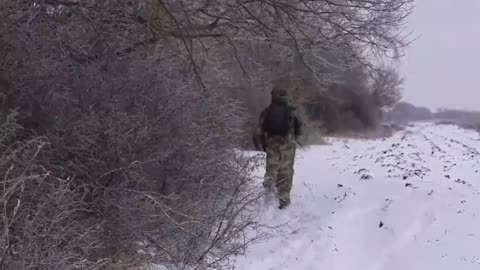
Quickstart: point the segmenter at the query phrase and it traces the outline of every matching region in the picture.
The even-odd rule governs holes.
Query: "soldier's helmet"
[[[272,103],[273,102],[280,103],[284,103],[288,102],[288,92],[286,89],[276,86],[271,90]]]

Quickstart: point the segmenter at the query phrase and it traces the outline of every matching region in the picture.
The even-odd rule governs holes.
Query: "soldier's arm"
[[[299,115],[298,113],[295,114],[294,123],[294,130],[295,136],[297,139],[303,134],[304,124],[303,120],[302,119]]]
[[[264,109],[261,113],[259,117],[257,125],[254,130],[253,138],[253,142],[256,149],[259,150],[265,151],[265,147],[264,134],[263,125],[266,109]]]

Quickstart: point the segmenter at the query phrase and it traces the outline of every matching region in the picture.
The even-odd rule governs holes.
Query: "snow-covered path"
[[[424,124],[412,127],[388,139],[372,141],[336,140],[330,145],[313,147],[299,152],[297,156],[291,206],[283,211],[276,209],[276,205],[264,206],[261,218],[263,222],[272,226],[287,224],[277,236],[264,242],[256,244],[250,248],[245,256],[237,258],[237,270],[299,269],[360,270],[423,270],[480,269],[480,137],[476,133],[449,126],[437,126]]]

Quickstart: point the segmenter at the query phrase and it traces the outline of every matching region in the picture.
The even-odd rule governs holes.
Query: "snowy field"
[[[331,140],[331,145],[318,146],[299,151],[297,156],[291,206],[285,210],[278,210],[275,204],[263,206],[261,221],[273,226],[287,223],[275,237],[250,247],[246,255],[236,259],[238,270],[276,270],[281,269],[304,270],[425,270],[480,269],[480,138],[477,133],[450,126],[438,126],[422,124],[401,132],[389,139],[370,141],[348,140]],[[263,176],[264,170],[259,170],[259,176]]]

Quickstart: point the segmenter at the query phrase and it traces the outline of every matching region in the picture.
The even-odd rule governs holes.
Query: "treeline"
[[[0,268],[5,269],[125,269],[151,262],[202,269],[227,269],[232,265],[231,256],[239,254],[261,235],[250,234],[257,225],[248,209],[256,203],[261,194],[252,184],[254,163],[232,150],[246,143],[259,111],[269,102],[269,92],[274,82],[292,89],[297,103],[302,105],[311,130],[321,125],[333,133],[343,129],[362,129],[375,126],[383,109],[392,105],[399,99],[402,79],[390,66],[374,66],[372,58],[400,57],[406,41],[400,27],[411,11],[413,0],[351,1],[297,0],[246,1],[236,0],[108,0],[19,0],[0,3],[0,206]]]
[[[455,110],[449,109],[442,109],[435,113],[434,114],[434,119],[436,119],[437,123],[442,124],[454,124],[466,129],[470,129],[475,130],[480,132],[480,111]]]
[[[388,121],[391,121],[399,123],[405,123],[413,121],[421,121],[430,120],[434,118],[435,114],[429,109],[425,107],[417,106],[407,102],[402,102],[397,103],[387,114],[386,112],[384,119]]]
[[[441,124],[455,124],[465,128],[471,129],[480,130],[480,111],[446,109],[444,108],[434,112],[427,108],[416,106],[407,102],[399,102],[387,113],[385,115],[384,120],[399,123],[405,123],[417,121],[435,121]]]

